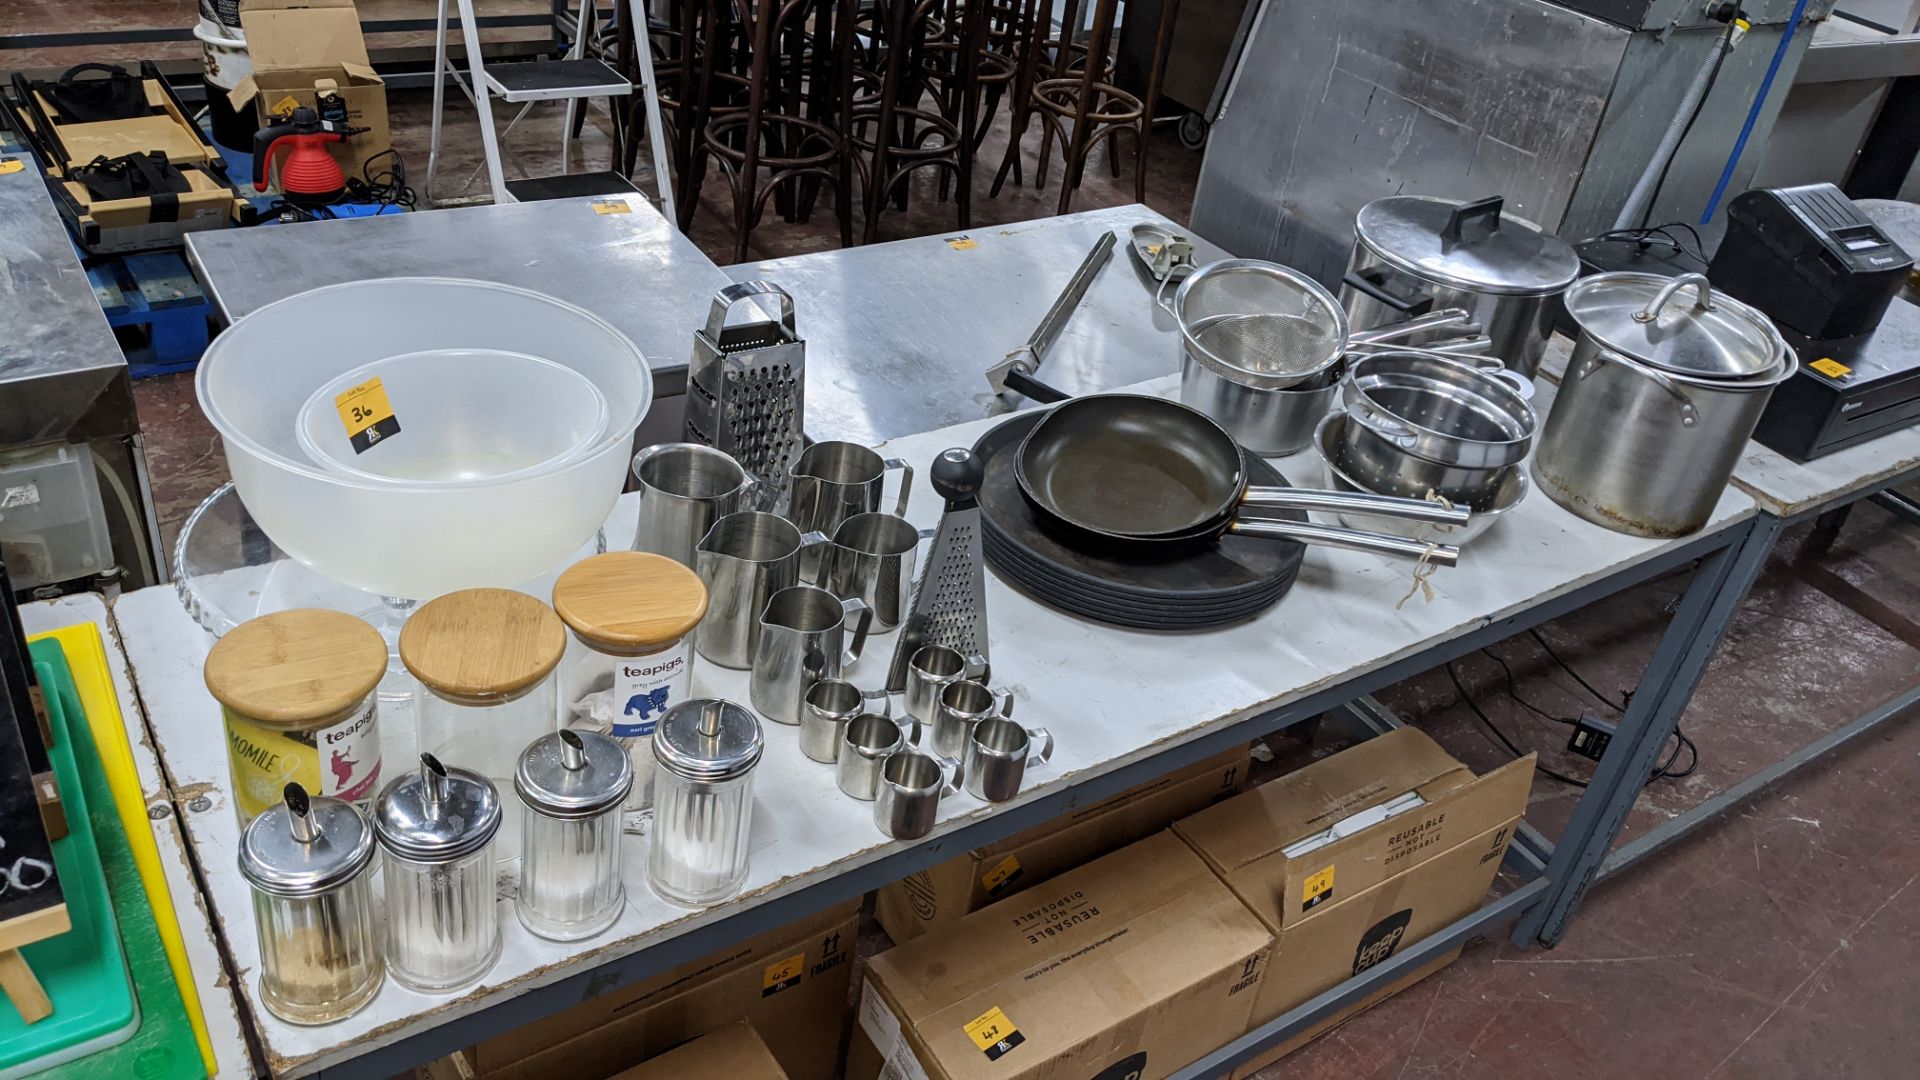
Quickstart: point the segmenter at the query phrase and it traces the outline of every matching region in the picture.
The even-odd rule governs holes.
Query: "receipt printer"
[[[1911,257],[1831,183],[1748,190],[1727,205],[1727,233],[1707,273],[1714,287],[1759,308],[1784,329],[1814,340],[1849,338],[1875,330],[1914,265]]]

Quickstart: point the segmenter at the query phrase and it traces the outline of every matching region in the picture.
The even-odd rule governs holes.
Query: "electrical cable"
[[[1647,228],[1652,212],[1673,164],[1711,95],[1725,61],[1734,49],[1735,23],[1729,22],[1716,47],[1717,53],[1702,92],[1696,101],[1673,149],[1662,165],[1642,213],[1640,227]]]
[[[1461,699],[1492,734],[1516,759],[1524,757],[1524,753],[1499,729],[1466,689],[1456,673],[1453,660],[1445,664],[1446,671]],[[1550,778],[1574,787],[1583,788],[1588,786],[1587,782],[1560,773],[1537,761],[1535,767],[1538,772]]]
[[[1619,705],[1597,689],[1555,651],[1537,629],[1529,629],[1529,634],[1551,660],[1571,677],[1590,694],[1616,712],[1625,713],[1627,703],[1625,698]]]
[[[1777,45],[1742,127],[1699,222],[1702,226],[1710,224],[1728,187],[1775,79],[1793,40],[1808,5],[1808,0],[1796,0],[1781,38]]]

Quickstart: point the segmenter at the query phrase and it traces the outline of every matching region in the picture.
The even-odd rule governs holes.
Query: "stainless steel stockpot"
[[[1712,289],[1699,274],[1675,279],[1650,274],[1610,273],[1585,278],[1567,292],[1568,309],[1582,329],[1537,444],[1532,474],[1544,493],[1575,515],[1614,530],[1640,536],[1670,538],[1695,532],[1707,523],[1774,388],[1797,372],[1798,361],[1773,325],[1757,311]],[[1695,301],[1685,306],[1672,303],[1678,291],[1692,287]]]

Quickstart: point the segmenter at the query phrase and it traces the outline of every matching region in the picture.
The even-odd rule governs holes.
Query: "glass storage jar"
[[[296,782],[311,796],[339,798],[365,808],[379,789],[381,761],[376,688],[387,667],[387,646],[376,629],[354,616],[330,610],[296,609],[265,615],[240,624],[212,645],[202,673],[210,694],[221,704],[235,807],[243,827],[257,815],[280,804],[285,785]]]
[[[611,737],[594,732],[566,729],[537,738],[521,755],[514,784],[520,799],[525,847],[515,908],[522,923],[535,934],[554,940],[575,940],[596,935],[615,922],[624,906],[622,871],[623,804],[635,781],[628,749]]]
[[[521,750],[532,740],[555,729],[556,687],[552,674],[564,651],[567,631],[552,609],[538,598],[513,590],[485,588],[456,591],[422,605],[405,623],[398,646],[402,660],[424,689],[420,706],[420,747],[425,753],[487,777],[498,791],[510,789]],[[516,815],[505,822],[494,850],[498,862],[509,863],[520,856],[519,822]]]
[[[694,699],[670,709],[657,728],[652,747],[656,762],[655,808],[647,868],[649,885],[664,899],[691,906],[705,905],[730,895],[744,884],[748,867],[753,771],[763,752],[763,734],[758,718],[749,710],[728,700]]]
[[[625,806],[632,811],[651,806],[653,759],[649,743],[661,715],[690,696],[693,655],[690,635],[707,611],[707,589],[696,572],[663,555],[635,551],[601,553],[573,565],[559,576],[552,591],[553,607],[571,632],[559,676],[559,725],[608,734],[627,748],[636,780]]]
[[[373,832],[359,809],[336,798],[310,796],[299,783],[289,783],[284,787],[283,801],[256,816],[243,835],[238,868],[251,887],[260,957],[260,997],[268,1011],[291,1024],[314,1025],[333,1022],[355,1013],[375,997],[385,973],[372,903],[370,866],[374,850]]]
[[[430,753],[422,753],[418,771],[394,778],[380,794],[374,812],[375,831],[381,849],[387,929],[385,954],[389,973],[401,984],[424,992],[446,992],[478,981],[499,957],[502,945],[497,909],[492,845],[503,818],[497,790],[487,778],[469,769],[445,766]]]

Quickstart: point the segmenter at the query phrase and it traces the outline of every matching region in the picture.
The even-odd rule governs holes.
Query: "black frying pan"
[[[1241,508],[1312,509],[1387,516],[1454,525],[1467,520],[1468,510],[1423,501],[1354,493],[1248,486],[1236,441],[1211,418],[1175,401],[1147,396],[1111,394],[1082,397],[1057,405],[1026,435],[1015,462],[1020,487],[1043,521],[1072,542],[1115,553],[1151,557],[1214,541],[1228,533],[1342,547],[1454,565],[1458,549],[1398,537],[1303,522],[1240,518]]]

